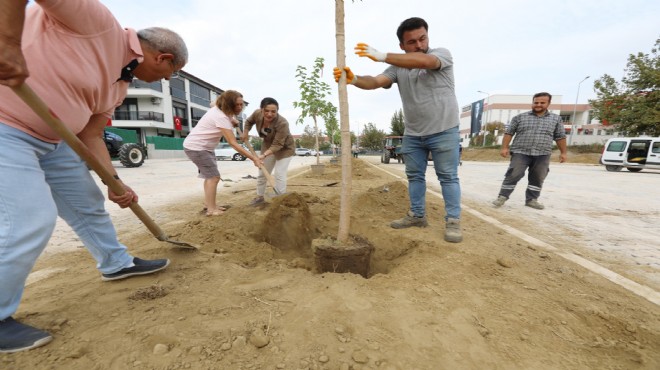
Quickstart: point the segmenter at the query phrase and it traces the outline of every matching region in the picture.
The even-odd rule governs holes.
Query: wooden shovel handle
[[[122,195],[126,192],[123,187],[96,157],[82,141],[55,115],[42,100],[26,83],[16,87],[12,87],[13,91],[71,147],[97,174],[108,187],[116,194]],[[138,203],[134,202],[129,207],[134,213],[145,225],[156,238],[161,241],[169,240],[162,230],[141,207]]]
[[[259,165],[259,167],[266,178],[267,181],[271,187],[272,187],[276,194],[279,194],[275,186],[275,181],[273,177],[267,170],[264,165]],[[249,140],[248,139],[245,143],[251,153],[256,157],[258,157],[254,149],[249,142]],[[240,127],[236,127],[238,133],[242,138],[243,134],[242,131]]]

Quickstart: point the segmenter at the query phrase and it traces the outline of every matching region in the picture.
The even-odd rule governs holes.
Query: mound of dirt
[[[175,239],[201,246],[199,251],[189,252],[157,241],[145,232],[123,242],[138,247],[133,253],[145,258],[167,256],[173,263],[162,273],[113,282],[102,282],[89,255],[84,251],[54,255],[36,267],[61,271],[27,288],[17,319],[53,332],[55,339],[50,345],[27,352],[0,355],[1,369],[355,369],[557,369],[660,369],[660,314],[655,305],[554,254],[542,250],[464,212],[462,219],[464,243],[453,244],[443,241],[444,213],[442,199],[427,195],[428,228],[390,229],[389,222],[404,215],[409,207],[406,184],[359,160],[353,160],[351,236],[367,242],[374,247],[369,278],[353,274],[317,273],[310,248],[313,239],[333,239],[337,235],[341,186],[324,186],[341,180],[341,167],[327,164],[323,176],[306,172],[290,178],[289,194],[271,199],[262,208],[248,206],[252,194],[221,192],[220,204],[233,204],[221,217],[199,216],[199,198],[163,207],[158,216],[169,221],[162,226]]]

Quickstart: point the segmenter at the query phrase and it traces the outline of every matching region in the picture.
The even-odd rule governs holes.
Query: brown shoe
[[[407,215],[400,219],[391,222],[391,227],[395,229],[401,229],[411,227],[424,227],[428,226],[428,224],[426,216],[421,217],[417,217],[410,211],[408,211]]]

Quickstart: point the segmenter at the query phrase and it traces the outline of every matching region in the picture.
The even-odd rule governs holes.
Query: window
[[[149,83],[138,79],[134,79],[130,84],[129,87],[134,88],[144,88],[151,89],[157,91],[162,92],[162,84],[160,80],[158,81],[153,82]]]
[[[195,127],[197,123],[202,117],[206,112],[206,111],[196,108],[192,107],[191,110],[191,127]]]
[[[186,100],[186,98],[185,83],[183,79],[176,77],[178,78],[174,78],[170,79],[170,92],[171,96],[184,100]]]
[[[652,153],[660,153],[660,142],[654,142],[652,146]]]
[[[563,114],[565,115],[560,115],[562,122],[567,123],[567,122],[571,122],[571,115],[569,114]]]
[[[206,107],[210,107],[210,90],[197,84],[193,82],[190,82],[190,89],[191,101],[197,104],[202,105]]]
[[[626,146],[626,142],[624,141],[611,141],[607,148],[607,151],[614,152],[623,152]]]

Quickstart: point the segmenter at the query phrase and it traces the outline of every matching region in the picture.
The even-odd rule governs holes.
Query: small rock
[[[321,355],[320,357],[319,355],[318,361],[322,363],[327,363],[329,361],[329,357],[326,355]]]
[[[258,332],[251,334],[250,339],[249,339],[251,344],[258,348],[260,348],[264,347],[269,344],[269,340],[268,336]]]
[[[498,264],[503,267],[507,268],[511,268],[513,265],[512,261],[509,259],[505,257],[501,257],[496,259],[497,264]]]
[[[221,345],[221,350],[226,351],[232,348],[232,345],[228,342],[226,342]]]
[[[158,343],[160,344],[158,344],[155,345],[153,350],[153,354],[158,355],[163,355],[167,353],[169,351],[169,347],[167,345]]]
[[[357,350],[352,353],[352,358],[354,361],[358,363],[363,364],[367,363],[369,361],[369,357],[363,352],[359,350]]]

